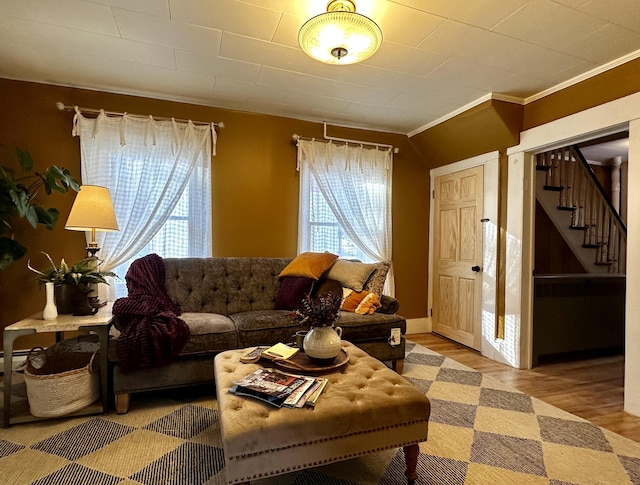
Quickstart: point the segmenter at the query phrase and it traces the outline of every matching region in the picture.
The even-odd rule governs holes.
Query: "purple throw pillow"
[[[311,278],[301,277],[281,277],[280,288],[276,297],[274,308],[277,310],[294,310],[300,307],[301,303],[310,293],[315,280]]]

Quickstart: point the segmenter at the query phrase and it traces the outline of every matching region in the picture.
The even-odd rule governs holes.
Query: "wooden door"
[[[480,351],[481,340],[482,258],[483,168],[479,166],[435,178],[433,198],[434,207],[433,264],[433,309],[432,320],[434,332]]]

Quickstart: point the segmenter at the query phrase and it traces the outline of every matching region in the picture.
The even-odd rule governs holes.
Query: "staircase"
[[[625,274],[626,268],[626,226],[611,204],[598,180],[577,147],[569,146],[537,154],[536,159],[537,178],[536,197],[587,272],[602,273]]]

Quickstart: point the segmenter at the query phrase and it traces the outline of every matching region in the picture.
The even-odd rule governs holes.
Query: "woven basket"
[[[24,377],[27,389],[27,395],[31,414],[37,417],[54,417],[66,415],[80,410],[96,401],[100,395],[100,375],[94,364],[96,353],[80,352],[69,352],[48,354],[40,347],[36,347],[28,353]]]

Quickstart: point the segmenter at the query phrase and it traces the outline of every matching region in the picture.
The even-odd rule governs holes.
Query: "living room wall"
[[[51,164],[69,168],[74,176],[80,181],[79,140],[71,136],[73,113],[56,110],[55,102],[114,111],[206,121],[224,121],[225,127],[219,130],[217,154],[212,161],[213,256],[257,256],[294,257],[297,251],[298,175],[296,168],[296,147],[291,137],[292,133],[321,139],[323,135],[322,123],[139,97],[42,84],[0,79],[0,91],[3,95],[3,108],[0,114],[0,143],[14,149],[19,146],[30,151],[40,171]],[[393,257],[396,279],[396,294],[401,304],[400,313],[407,318],[424,318],[427,311],[427,274],[429,201],[428,196],[429,178],[428,169],[403,135],[328,126],[329,135],[389,144],[399,147],[400,151],[394,158],[393,189]],[[57,263],[64,257],[69,263],[84,258],[84,233],[64,230],[64,224],[76,194],[66,194],[40,198],[44,204],[59,209],[61,218],[53,232],[40,227],[35,231],[23,220],[18,220],[15,229],[16,239],[28,247],[28,255],[0,274],[0,326],[4,327],[41,310],[45,300],[44,292],[26,266],[30,258],[37,267],[47,264],[39,251],[47,251]],[[32,339],[24,343],[19,341],[17,347],[26,349],[34,343]]]

